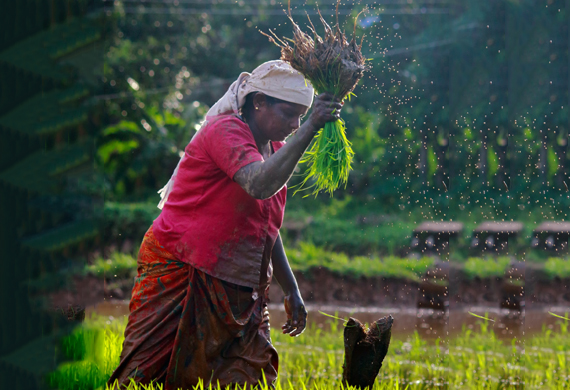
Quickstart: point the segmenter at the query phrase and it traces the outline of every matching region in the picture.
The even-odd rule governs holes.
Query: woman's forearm
[[[266,160],[252,163],[240,169],[234,176],[234,180],[249,194],[257,199],[265,199],[271,197],[280,190],[287,182],[293,173],[296,166],[306,150],[318,129],[309,121],[300,126],[295,135],[290,138],[286,144]]]
[[[287,259],[280,235],[278,235],[272,251],[272,256],[273,274],[281,287],[285,295],[289,295],[295,293],[299,294],[298,285]]]
[[[287,322],[281,327],[284,334],[288,334],[293,337],[300,335],[305,329],[307,321],[307,312],[297,284],[296,280],[290,267],[285,253],[280,235],[278,235],[272,253],[272,261],[275,278],[282,288],[284,295],[284,305],[287,316]]]
[[[328,122],[339,120],[342,103],[332,95],[324,93],[316,97],[308,120],[299,127],[294,136],[288,139],[287,143],[276,152],[265,160],[252,163],[240,168],[233,178],[248,194],[257,199],[266,199],[277,193],[287,182],[293,173],[294,169],[317,132]]]

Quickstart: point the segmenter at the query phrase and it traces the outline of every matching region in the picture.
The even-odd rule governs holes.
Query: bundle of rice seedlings
[[[293,39],[286,38],[280,39],[274,32],[270,31],[271,35],[265,34],[271,41],[281,48],[281,59],[291,64],[292,67],[302,73],[318,93],[329,92],[342,101],[352,96],[352,92],[368,67],[361,52],[363,36],[359,45],[356,41],[356,23],[360,12],[356,18],[352,38],[349,42],[338,24],[338,12],[339,0],[336,6],[336,23],[332,28],[318,11],[325,32],[323,37],[318,35],[309,17],[310,28],[312,36],[302,31],[298,24],[294,22],[291,16],[290,3],[288,16],[293,26]],[[313,188],[313,196],[323,189],[331,194],[341,184],[346,185],[354,153],[346,136],[345,122],[340,119],[333,122],[328,122],[317,134],[314,142],[301,161],[308,166],[303,180],[296,192]],[[315,183],[310,187],[304,188],[310,179],[315,179]]]

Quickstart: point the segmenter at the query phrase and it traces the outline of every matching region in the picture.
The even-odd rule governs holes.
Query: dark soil
[[[63,309],[63,313],[67,313],[71,310],[76,311],[96,304],[104,300],[115,299],[119,300],[130,299],[133,282],[132,280],[126,280],[114,281],[110,283],[95,276],[74,276],[69,287],[49,294],[49,301],[54,310],[59,312]]]
[[[432,286],[424,280],[420,283],[401,279],[378,277],[360,277],[342,276],[323,268],[304,273],[295,273],[304,302],[338,306],[381,307],[432,307],[431,302],[450,302],[454,305],[472,305],[499,306],[519,309],[520,303],[524,304],[526,294],[526,306],[547,304],[570,305],[570,279],[543,280],[539,278],[530,278],[524,283],[518,283],[500,278],[469,279],[452,277],[450,293],[441,283]],[[130,300],[133,283],[132,279],[112,279],[103,280],[94,276],[74,276],[68,288],[47,294],[52,309],[68,316],[83,308],[94,305],[104,300]],[[269,292],[270,302],[278,303],[283,301],[283,294],[277,282],[273,280]]]
[[[319,303],[343,306],[356,304],[360,306],[382,306],[386,307],[403,306],[415,306],[418,296],[418,282],[400,279],[377,277],[362,277],[356,278],[349,276],[341,276],[321,267],[320,269],[313,269],[306,273],[295,273],[301,294],[306,303]],[[278,283],[274,280],[270,286],[269,297],[271,302],[279,302],[283,300],[283,295]]]

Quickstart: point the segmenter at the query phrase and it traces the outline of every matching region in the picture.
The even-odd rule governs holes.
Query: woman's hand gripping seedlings
[[[340,119],[340,112],[344,103],[330,93],[325,92],[318,95],[314,101],[311,113],[307,121],[313,128],[313,133],[316,134],[320,129],[324,127],[327,122],[333,122]]]

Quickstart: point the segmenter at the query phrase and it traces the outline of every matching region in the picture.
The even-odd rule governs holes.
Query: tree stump
[[[346,385],[355,386],[360,389],[371,389],[378,374],[388,350],[391,337],[391,329],[393,322],[393,317],[389,315],[378,320],[372,323],[367,332],[361,322],[351,317],[345,326],[344,335],[345,357],[343,367],[343,380]]]

